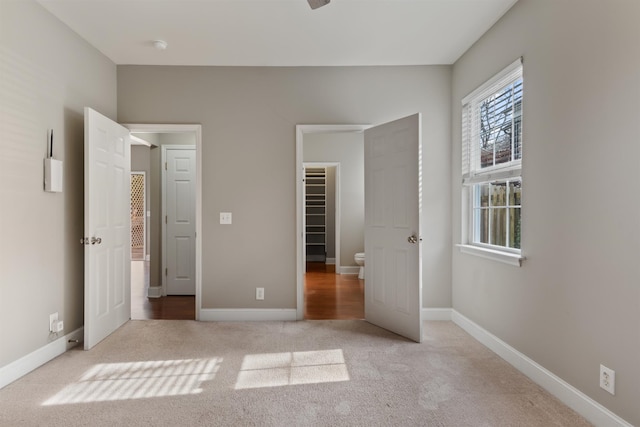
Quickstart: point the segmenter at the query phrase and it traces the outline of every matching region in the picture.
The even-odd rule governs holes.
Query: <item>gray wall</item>
[[[637,264],[640,251],[640,193],[637,186],[640,150],[640,2],[627,0],[521,0],[454,65],[452,92],[452,183],[460,183],[460,99],[519,56],[524,56],[523,214],[522,249],[527,259],[520,269],[453,251],[453,308],[635,425],[640,425],[640,271]],[[616,370],[616,393],[614,397],[598,387],[599,363]],[[453,243],[460,243],[461,186],[453,185]]]
[[[203,265],[202,308],[295,308],[296,284],[295,125],[305,123],[381,123],[419,112],[423,112],[425,166],[430,178],[424,190],[429,201],[425,213],[429,226],[425,237],[431,243],[425,257],[424,306],[450,307],[450,143],[450,66],[378,67],[331,67],[281,68],[118,66],[118,120],[131,123],[202,123]],[[217,219],[220,211],[232,212],[234,225],[220,226]],[[255,301],[255,286],[265,287],[266,299]]]
[[[355,266],[354,254],[358,252],[364,252],[364,133],[311,133],[304,135],[303,148],[304,161],[313,162],[340,162],[340,221],[340,266]]]
[[[78,241],[83,235],[83,146],[84,142],[83,107],[88,106],[114,119],[116,115],[116,66],[33,1],[0,1],[0,66],[2,70],[0,93],[0,201],[0,325],[0,367],[18,359],[56,339],[48,333],[49,314],[57,311],[65,326],[64,334],[83,326],[84,250]],[[62,193],[47,193],[43,191],[43,159],[46,153],[46,135],[49,128],[54,128],[55,143],[54,156],[63,161],[64,186]]]

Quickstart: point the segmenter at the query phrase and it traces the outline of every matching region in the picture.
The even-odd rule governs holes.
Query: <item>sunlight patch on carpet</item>
[[[210,359],[199,359],[144,361],[119,363],[106,363],[94,365],[76,382],[69,385],[43,403],[43,406],[136,399],[197,394],[202,392],[201,386],[203,382],[213,380],[223,358],[212,358]]]
[[[245,355],[234,389],[247,389],[268,387],[348,381],[350,380],[342,349],[329,350],[279,353]]]

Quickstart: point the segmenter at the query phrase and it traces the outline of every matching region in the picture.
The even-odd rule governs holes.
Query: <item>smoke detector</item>
[[[156,49],[160,51],[166,50],[166,49],[168,45],[166,41],[162,40],[155,40],[154,42],[153,40],[153,45],[155,48]]]

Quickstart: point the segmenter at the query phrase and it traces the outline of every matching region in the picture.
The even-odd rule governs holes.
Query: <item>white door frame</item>
[[[148,208],[146,200],[148,188],[147,190],[147,177],[145,171],[135,171],[131,170],[130,175],[134,174],[143,176],[144,190],[143,197],[143,260],[146,261],[147,259],[147,227],[148,223],[147,218],[147,210]]]
[[[201,154],[202,146],[202,126],[198,124],[124,124],[132,133],[195,133],[196,165],[196,193],[195,197],[196,247],[195,251],[196,267],[195,277],[196,279],[195,304],[195,320],[200,320],[201,304],[202,280],[202,242],[201,238],[202,234],[202,158]],[[163,255],[166,250],[163,248]]]
[[[297,271],[296,284],[297,282],[296,315],[297,320],[303,320],[304,316],[304,283],[305,261],[304,250],[305,252],[304,239],[304,175],[303,144],[305,134],[318,133],[343,133],[362,132],[372,126],[355,124],[347,125],[323,125],[301,124],[296,126],[296,235]],[[339,240],[335,243],[339,247]]]
[[[340,209],[340,162],[318,162],[312,161],[310,162],[303,162],[303,167],[321,167],[325,168],[334,167],[336,168],[335,177],[335,187],[334,192],[335,198],[334,203],[335,213],[334,211],[335,235],[334,237],[335,241],[335,271],[337,275],[340,271],[340,226],[341,222]],[[303,248],[305,248],[303,251],[303,265],[306,267],[306,233],[303,233]],[[306,221],[306,207],[303,203],[303,210],[302,215],[303,221]],[[303,230],[306,230],[306,224],[303,222]]]
[[[168,144],[166,145],[161,145],[161,218],[167,216],[167,187],[166,183],[167,175],[167,171],[165,167],[167,160],[167,150],[197,150],[195,145],[177,145]],[[161,273],[162,295],[167,296],[167,280],[168,278],[165,272],[168,265],[167,256],[167,225],[166,220],[161,222],[162,231],[161,248],[162,260]]]

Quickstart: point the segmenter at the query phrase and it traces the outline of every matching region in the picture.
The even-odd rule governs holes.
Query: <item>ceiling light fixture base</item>
[[[307,0],[309,5],[311,8],[312,9],[316,9],[323,6],[328,5],[326,4],[330,3],[330,0]]]
[[[162,40],[154,40],[153,43],[154,48],[160,51],[166,50],[168,45],[166,41]]]

